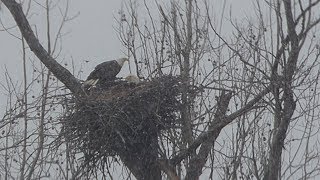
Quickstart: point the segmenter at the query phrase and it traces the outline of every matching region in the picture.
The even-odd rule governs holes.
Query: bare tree
[[[134,7],[134,2],[125,7],[128,12],[120,14],[119,31],[123,43],[132,54],[134,58],[141,57],[140,63],[136,60],[137,73],[142,74],[141,69],[148,69],[147,77],[160,75],[158,73],[150,74],[150,72],[165,72],[181,76],[185,83],[182,99],[184,105],[181,110],[179,127],[163,134],[162,153],[169,162],[161,166],[168,176],[172,174],[168,169],[187,179],[196,179],[207,170],[212,179],[215,174],[221,174],[221,178],[230,179],[242,178],[247,179],[278,179],[293,176],[286,170],[281,174],[281,169],[292,169],[293,159],[289,164],[285,163],[282,154],[287,143],[292,144],[287,135],[290,122],[294,122],[292,128],[296,127],[299,118],[303,121],[304,113],[318,111],[318,105],[308,103],[308,108],[301,105],[311,101],[306,96],[314,100],[319,98],[318,94],[313,92],[317,90],[318,72],[318,48],[316,36],[312,31],[319,22],[314,13],[319,1],[305,3],[298,1],[292,5],[290,1],[268,1],[263,6],[268,7],[270,11],[264,12],[259,1],[254,2],[258,23],[238,24],[235,20],[230,21],[236,32],[225,38],[221,30],[224,16],[221,17],[220,26],[215,25],[210,4],[206,2],[202,3],[195,1],[174,1],[169,5],[159,4],[151,5],[144,1],[144,8]],[[293,145],[301,148],[287,150],[289,156],[294,150],[296,154],[301,150],[302,144],[309,144],[310,138],[299,141],[300,145]],[[154,6],[158,8],[161,15],[160,20],[155,20],[150,9],[154,9]],[[317,170],[310,170],[310,174],[306,168],[303,177],[307,178],[319,173]],[[303,95],[311,84],[315,85],[312,89],[313,94]],[[195,95],[189,93],[194,86],[202,90]],[[142,8],[148,16],[148,21],[138,13]],[[310,137],[311,129],[304,129],[306,137]],[[234,133],[222,133],[223,129],[230,130],[234,129]],[[307,161],[303,161],[297,171],[301,171]],[[296,109],[296,103],[300,103],[300,111]],[[315,158],[320,154],[314,151]],[[312,164],[317,162],[312,157]]]
[[[75,152],[67,156],[65,152],[70,150],[64,146],[59,147],[56,142],[59,136],[61,130],[59,124],[58,119],[66,110],[65,97],[70,96],[70,92],[66,89],[48,69],[31,56],[24,37],[10,32],[15,28],[8,28],[2,23],[2,28],[21,42],[23,76],[23,80],[16,82],[15,78],[8,70],[5,74],[6,81],[0,84],[7,94],[8,98],[7,108],[1,121],[0,126],[2,133],[0,138],[1,140],[0,152],[1,156],[1,170],[0,177],[4,179],[22,179],[45,178],[43,177],[69,179],[70,175],[75,171],[77,164],[74,160]],[[47,49],[49,56],[58,57],[61,52],[60,45],[64,25],[73,18],[68,16],[68,1],[64,1],[65,8],[60,9],[61,6],[56,2],[48,0],[38,4],[41,10],[46,14],[44,31],[46,35]],[[53,31],[51,27],[51,12],[59,12],[60,16],[56,17],[62,21]],[[33,1],[25,1],[25,17],[32,13]],[[23,9],[20,5],[16,3],[19,10]],[[38,24],[35,28],[42,29]]]
[[[143,8],[130,1],[120,12],[118,32],[120,39],[134,61],[132,70],[142,79],[151,80],[169,76],[178,77],[177,87],[179,105],[174,113],[176,118],[170,126],[160,130],[146,129],[147,135],[143,135],[149,142],[148,146],[137,147],[136,153],[127,158],[120,150],[115,153],[137,179],[178,179],[182,178],[189,179],[210,178],[219,177],[223,179],[282,179],[299,176],[303,180],[319,175],[318,150],[318,125],[315,121],[319,116],[319,96],[318,92],[319,70],[319,48],[316,29],[320,21],[316,13],[320,0],[306,2],[285,0],[254,1],[256,21],[243,21],[239,23],[230,16],[230,24],[235,30],[230,34],[222,32],[225,16],[225,1],[220,17],[212,16],[213,10],[209,1],[202,2],[190,0],[184,1],[172,1],[168,4],[150,3],[143,0]],[[38,58],[49,70],[45,75],[43,70],[39,75],[42,85],[42,92],[36,105],[28,105],[28,82],[24,79],[23,102],[21,106],[10,99],[17,95],[13,81],[7,75],[8,112],[3,119],[2,128],[14,129],[14,120],[19,114],[16,109],[23,109],[24,125],[23,138],[18,142],[11,140],[8,131],[4,139],[6,144],[3,150],[6,158],[10,156],[10,148],[22,145],[22,158],[20,179],[42,176],[46,166],[55,163],[40,158],[45,152],[49,152],[52,144],[45,145],[45,139],[46,125],[54,123],[50,118],[55,103],[63,105],[63,97],[58,103],[50,99],[50,94],[57,92],[60,86],[50,85],[50,78],[56,77],[70,90],[75,100],[79,101],[86,98],[86,94],[82,91],[81,84],[71,73],[54,59],[49,27],[49,17],[47,21],[48,43],[47,50],[40,44],[19,4],[13,0],[2,0],[3,4],[10,10],[22,34],[21,43],[25,50],[25,41]],[[77,167],[76,152],[65,136],[66,142],[61,141],[60,147],[66,148],[67,164],[60,177],[68,178],[70,173],[76,179],[83,169]],[[36,138],[28,137],[28,114],[34,114],[39,123]],[[33,161],[27,159],[29,139],[39,141],[32,153]],[[102,171],[104,179],[108,176],[113,177],[108,168],[102,165],[102,169],[107,169],[107,175]],[[117,128],[116,133],[124,143],[128,142]],[[97,171],[86,174],[87,178],[99,176]],[[9,161],[5,160],[4,169],[8,170],[12,167]],[[46,1],[47,18],[51,4]],[[117,164],[116,156],[112,156],[111,164]],[[5,178],[11,177],[10,171],[6,171]],[[58,160],[55,164],[62,169],[62,164]],[[104,158],[105,154],[99,154],[98,158]],[[141,17],[139,13],[148,14]],[[155,111],[154,106],[148,108]],[[51,87],[57,88],[50,92]],[[62,125],[60,131],[65,131]],[[101,161],[94,161],[95,165]],[[55,140],[62,137],[54,137]]]

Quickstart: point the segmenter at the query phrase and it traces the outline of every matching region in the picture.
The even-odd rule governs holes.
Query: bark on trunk
[[[22,34],[25,39],[31,50],[48,69],[76,96],[80,96],[84,94],[81,87],[81,83],[65,68],[61,65],[54,59],[49,54],[40,43],[38,39],[37,39],[30,26],[29,23],[24,14],[22,8],[20,4],[13,0],[1,0],[4,4],[9,10],[14,18]]]

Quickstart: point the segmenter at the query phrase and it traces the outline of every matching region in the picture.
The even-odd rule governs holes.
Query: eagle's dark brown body
[[[120,71],[121,70],[121,66],[114,60],[115,61],[110,61],[104,62],[96,66],[94,70],[90,74],[87,78],[87,80],[94,79],[99,79],[100,82],[107,81],[114,81],[116,76]]]
[[[96,66],[95,68],[90,74],[87,78],[86,82],[85,83],[86,85],[102,87],[107,87],[111,85],[115,82],[116,76],[120,71],[125,61],[129,61],[128,60],[127,58],[120,58],[120,59],[109,61],[104,62]]]

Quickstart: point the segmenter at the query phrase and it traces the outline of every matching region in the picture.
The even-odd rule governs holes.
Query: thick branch
[[[82,91],[80,82],[65,68],[62,66],[54,59],[51,56],[43,47],[38,40],[33,32],[27,19],[23,12],[22,8],[20,4],[13,0],[2,0],[2,1],[9,10],[14,18],[23,36],[28,44],[30,48],[39,59],[65,86],[73,93],[77,96],[82,95],[83,91]]]
[[[269,85],[255,97],[250,101],[243,107],[242,108],[226,117],[221,120],[217,120],[215,125],[212,129],[205,132],[201,133],[187,149],[182,151],[171,159],[170,162],[173,166],[177,165],[179,163],[198,147],[205,141],[212,136],[212,132],[216,132],[220,129],[221,129],[233,121],[233,120],[247,112],[251,110],[255,104],[259,102],[263,97],[271,91],[271,87],[273,86]]]
[[[295,29],[296,26],[294,22],[292,10],[291,1],[289,0],[283,0],[287,22],[288,35],[290,42],[291,47],[289,52],[289,56],[287,60],[286,66],[284,68],[284,81],[281,85],[283,89],[283,109],[280,105],[276,107],[276,111],[280,112],[279,115],[275,116],[274,129],[274,134],[272,138],[272,142],[270,148],[270,152],[269,156],[268,165],[265,171],[264,180],[275,180],[281,178],[281,163],[282,149],[284,146],[284,142],[288,128],[290,124],[290,121],[295,110],[296,103],[293,97],[294,95],[292,87],[292,80],[296,69],[299,53],[301,49],[299,46],[299,39]]]
[[[214,120],[210,123],[209,128],[210,135],[208,137],[201,145],[199,152],[196,156],[192,157],[190,161],[190,165],[187,170],[186,178],[185,179],[187,180],[198,179],[201,174],[202,170],[202,169],[207,161],[207,158],[211,150],[214,146],[213,146],[216,139],[220,133],[223,127],[220,127],[218,130],[217,128],[213,131],[215,125],[219,120],[223,120],[226,114],[230,100],[232,96],[232,93],[227,93],[223,92],[220,97],[217,103],[217,109],[214,116]]]

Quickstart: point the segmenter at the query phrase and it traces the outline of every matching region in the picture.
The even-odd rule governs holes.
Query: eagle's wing
[[[96,66],[94,70],[91,72],[87,78],[87,80],[96,79],[101,79],[103,77],[105,69],[104,71],[104,69],[109,67],[111,63],[111,61],[107,61],[107,62],[102,63]]]
[[[121,68],[119,64],[114,60],[112,61],[110,61],[104,62],[100,64],[95,67],[94,71],[91,72],[87,79],[87,80],[94,79],[102,79],[107,81],[111,81],[115,79],[116,75],[120,72]]]
[[[96,66],[94,70],[90,73],[83,85],[84,87],[85,88],[89,86],[91,87],[89,89],[92,87],[98,86],[101,87],[107,87],[111,86],[114,82],[117,74],[120,72],[121,68],[121,67],[117,62],[116,60],[112,60],[114,61],[110,61],[104,62]]]

